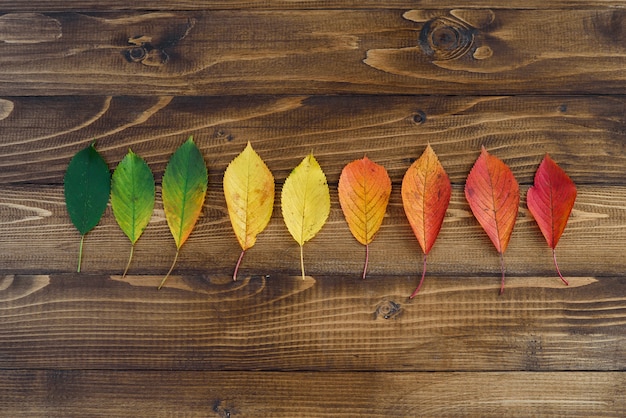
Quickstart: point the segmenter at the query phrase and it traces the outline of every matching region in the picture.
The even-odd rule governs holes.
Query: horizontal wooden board
[[[136,0],[132,2],[121,0],[106,0],[102,1],[84,0],[74,0],[70,2],[59,0],[31,0],[27,2],[17,2],[9,0],[0,0],[0,9],[4,11],[36,11],[43,12],[66,11],[125,11],[160,10],[164,11],[193,10],[284,9],[375,9],[408,8],[415,7],[415,2],[408,0],[388,0],[384,2],[377,0],[336,0],[332,1],[322,0],[170,0]],[[444,3],[436,0],[423,0],[419,2],[421,7],[436,9],[443,8],[479,8],[514,9],[558,9],[619,8],[626,6],[626,2],[622,0],[552,0],[548,1],[532,0],[459,0]]]
[[[128,13],[9,13],[0,16],[0,95],[126,94],[169,95],[226,94],[254,94],[423,93],[427,94],[586,93],[611,94],[626,88],[626,65],[625,32],[622,27],[626,14],[624,9],[546,10],[454,9],[442,10],[419,9],[363,10],[204,11]]]
[[[0,379],[0,388],[3,394],[3,412],[13,417],[45,416],[50,417],[79,416],[83,417],[126,416],[131,412],[136,417],[174,416],[197,417],[222,417],[365,416],[369,417],[446,416],[474,416],[489,417],[518,416],[621,417],[626,413],[626,404],[622,395],[626,382],[625,373],[337,373],[173,372],[49,371],[29,371],[4,371]]]
[[[538,165],[545,153],[549,153],[569,174],[577,184],[626,185],[626,96],[473,97],[451,96],[294,96],[155,97],[135,96],[112,97],[6,97],[0,100],[0,183],[33,183],[62,184],[63,176],[72,155],[95,140],[112,170],[130,148],[146,159],[159,181],[171,153],[189,136],[193,135],[207,161],[210,182],[217,188],[228,163],[250,142],[263,158],[280,184],[305,155],[314,152],[332,184],[336,184],[344,164],[365,155],[386,167],[394,183],[399,184],[406,170],[430,142],[454,184],[462,185],[482,145],[509,164],[520,184],[531,184]]]
[[[80,236],[70,222],[65,206],[62,187],[0,188],[0,263],[2,271],[9,273],[28,272],[75,272]],[[626,246],[626,189],[622,187],[595,188],[579,186],[579,193],[571,218],[556,251],[563,273],[587,276],[622,275],[626,265],[623,250]],[[428,257],[428,275],[487,276],[487,282],[495,285],[500,271],[499,255],[471,213],[462,191],[455,187],[440,235]],[[177,271],[183,273],[231,274],[241,250],[232,229],[221,189],[215,187],[210,190],[199,222],[180,252]],[[401,203],[400,188],[396,186],[392,191],[391,202],[381,229],[370,247],[369,274],[373,276],[403,276],[414,277],[421,273],[422,252],[409,226]],[[336,189],[331,190],[331,213],[328,221],[319,234],[303,247],[307,273],[314,276],[332,274],[359,275],[363,268],[365,249],[352,237],[339,206]],[[246,253],[241,269],[241,275],[300,274],[299,246],[290,236],[282,219],[278,189],[276,203],[269,226],[258,238],[257,244]],[[551,252],[522,199],[520,214],[505,257],[508,274],[555,276]],[[85,273],[119,274],[127,262],[130,243],[115,222],[112,212],[108,209],[99,225],[87,235],[84,246],[83,269]],[[176,247],[165,220],[160,197],[150,224],[136,245],[131,271],[143,274],[161,274],[166,272],[174,258]]]
[[[408,277],[374,277],[365,279],[341,276],[292,277],[276,275],[251,277],[234,282],[228,277],[209,274],[174,276],[160,292],[156,288],[163,276],[112,276],[79,274],[39,275],[3,275],[0,284],[0,369],[41,368],[81,369],[275,370],[466,371],[559,371],[624,370],[626,366],[626,280],[622,277],[572,277],[569,288],[550,277],[509,277],[506,293],[499,297],[497,281],[478,277],[431,277],[415,300],[407,299],[416,281]]]

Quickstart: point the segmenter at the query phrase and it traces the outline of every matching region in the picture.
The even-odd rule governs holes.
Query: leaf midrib
[[[181,200],[180,223],[178,232],[177,246],[179,250],[182,245],[181,241],[183,233],[183,228],[185,216],[185,212],[186,206],[188,199],[187,200],[188,191],[187,189],[189,181],[189,171],[190,153],[187,153],[187,163],[184,167],[185,173],[183,181],[184,181],[183,189],[183,195]]]

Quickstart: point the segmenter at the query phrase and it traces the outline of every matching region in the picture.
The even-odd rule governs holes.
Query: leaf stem
[[[500,251],[501,270],[502,276],[501,281],[501,285],[499,294],[502,295],[504,291],[505,281],[505,266],[504,262],[503,253],[501,252]]]
[[[302,279],[305,280],[305,274],[303,256],[303,245],[300,245],[300,261],[301,267]]]
[[[81,237],[79,249],[78,263],[77,272],[80,273],[81,271],[81,267],[83,250],[83,246],[85,235],[81,235]]]
[[[177,249],[173,262],[169,270],[158,287],[157,289],[160,290],[163,286],[168,278],[170,274],[173,270],[175,265],[176,264],[179,253],[179,249]]]
[[[134,244],[131,244],[131,246],[129,258],[127,264],[123,273],[122,277],[123,279],[126,275],[132,260],[133,255],[134,251]]]
[[[556,253],[554,248],[553,247],[552,251],[554,263],[557,272],[560,278],[563,282],[565,285],[569,285],[569,283],[563,276],[560,271],[556,258]]]
[[[414,291],[410,296],[409,298],[412,299],[417,295],[424,281],[425,276],[426,272],[427,260],[427,256],[428,255],[424,254],[423,261],[423,270],[420,282]]]
[[[367,244],[364,246],[366,247],[366,251],[364,268],[362,278],[363,280],[364,278],[365,280],[367,271],[369,258],[369,245]]]
[[[245,253],[245,249],[244,251],[243,249],[236,264],[233,276],[233,281],[236,281],[237,279],[237,273]]]

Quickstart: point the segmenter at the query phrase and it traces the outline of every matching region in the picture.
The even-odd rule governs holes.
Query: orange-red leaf
[[[498,158],[489,154],[483,146],[481,154],[477,159],[466,180],[465,192],[466,198],[474,215],[489,237],[501,256],[502,280],[500,294],[504,289],[504,264],[502,255],[507,247],[513,230],[518,210],[520,196],[518,184],[508,166]]]
[[[557,272],[564,283],[568,284],[559,270],[554,250],[565,228],[576,198],[577,192],[575,184],[564,171],[546,154],[535,175],[534,184],[527,192],[527,203],[529,210],[537,222],[542,233],[553,252],[553,258]]]
[[[366,259],[363,274],[364,279],[367,271],[369,246],[382,223],[388,203],[391,191],[391,181],[385,168],[365,157],[347,164],[342,171],[339,181],[338,190],[340,205],[353,236],[362,244],[366,246]]]
[[[440,231],[451,196],[451,186],[450,181],[434,150],[428,145],[421,157],[412,164],[405,174],[402,184],[402,194],[403,206],[410,225],[424,253],[424,264],[422,277],[418,286],[411,296],[411,298],[415,296],[423,283],[426,267],[426,256],[430,251]]]

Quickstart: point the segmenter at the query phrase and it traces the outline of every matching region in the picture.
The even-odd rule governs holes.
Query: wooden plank
[[[410,301],[406,298],[416,283],[413,277],[372,277],[363,282],[360,278],[336,276],[290,277],[277,275],[257,276],[234,282],[228,277],[209,274],[172,277],[161,291],[155,289],[163,276],[114,276],[75,274],[4,275],[0,283],[0,369],[41,368],[117,370],[221,370],[418,371],[618,371],[626,368],[626,282],[623,277],[571,277],[570,287],[565,287],[552,277],[510,277],[504,295],[498,296],[499,282],[482,277],[430,277],[418,297]]]
[[[72,96],[68,97],[9,97],[0,100],[0,129],[3,133],[0,148],[0,183],[35,183],[60,184],[71,155],[94,141],[113,169],[130,148],[147,159],[159,182],[167,161],[176,148],[190,135],[194,136],[207,162],[212,188],[220,184],[225,167],[250,141],[266,162],[280,184],[305,155],[313,150],[331,182],[336,184],[343,165],[365,155],[386,167],[394,183],[399,184],[412,161],[422,153],[427,143],[432,145],[454,184],[462,185],[482,145],[509,164],[520,184],[531,184],[537,167],[545,153],[549,153],[578,184],[626,185],[626,96],[471,97],[453,96],[333,96],[319,97],[297,96],[160,97],[107,97]]]
[[[70,11],[104,11],[108,10],[117,11],[135,10],[139,11],[150,10],[175,11],[186,10],[224,10],[255,9],[384,9],[410,8],[415,7],[415,2],[408,0],[389,0],[382,2],[375,0],[341,0],[337,1],[305,0],[170,0],[136,0],[130,3],[122,0],[106,0],[102,1],[84,0],[74,0],[70,2],[58,0],[31,0],[26,3],[7,0],[0,0],[0,9],[4,11],[36,11],[43,12]],[[423,0],[419,3],[421,7],[434,9],[447,8],[472,8],[521,9],[557,9],[620,8],[626,5],[623,0],[553,0],[549,1],[533,0],[460,0],[442,3],[436,0]]]
[[[0,381],[3,398],[3,412],[13,417],[45,416],[50,417],[80,416],[85,417],[114,416],[152,417],[157,416],[213,417],[262,416],[282,417],[305,416],[357,416],[380,417],[432,416],[476,416],[487,417],[520,416],[622,417],[626,412],[623,390],[626,386],[625,373],[323,373],[191,372],[175,373],[164,371],[145,372],[77,371],[3,371]]]
[[[11,273],[48,272],[75,272],[80,236],[71,224],[66,212],[62,187],[24,187],[0,189],[0,258],[3,271]],[[622,187],[602,188],[581,186],[572,216],[557,249],[560,266],[565,275],[589,276],[622,275],[626,265],[623,250],[626,246],[626,189]],[[472,215],[461,189],[455,188],[440,235],[428,258],[428,273],[434,275],[485,275],[495,283],[500,271],[499,255]],[[180,254],[177,271],[183,273],[207,272],[226,276],[231,273],[241,250],[234,236],[221,189],[213,186],[207,198],[202,216]],[[415,276],[421,272],[422,252],[409,226],[401,202],[400,189],[397,185],[392,193],[388,214],[379,233],[370,248],[369,274],[376,276]],[[341,274],[358,276],[363,267],[364,249],[351,235],[340,208],[334,186],[331,192],[331,214],[327,223],[318,235],[303,248],[307,273],[312,275]],[[256,246],[247,252],[241,270],[241,275],[278,274],[300,274],[299,247],[289,234],[282,219],[278,189],[276,202],[270,225],[259,237]],[[539,275],[553,277],[555,273],[550,250],[522,199],[521,208],[511,242],[504,256],[509,275]],[[117,225],[111,212],[108,208],[102,221],[87,237],[84,244],[83,271],[87,273],[119,274],[126,264],[130,243]],[[165,220],[161,201],[159,197],[153,218],[136,246],[131,272],[146,274],[164,274],[175,256],[175,246]]]
[[[152,95],[251,94],[424,93],[428,94],[581,93],[611,94],[626,87],[624,36],[621,23],[626,16],[624,9],[599,8],[580,10],[504,10],[492,9],[410,10],[404,9],[388,10],[198,11],[185,12],[60,14],[10,13],[0,17],[0,64],[0,95],[75,94],[147,94]]]

